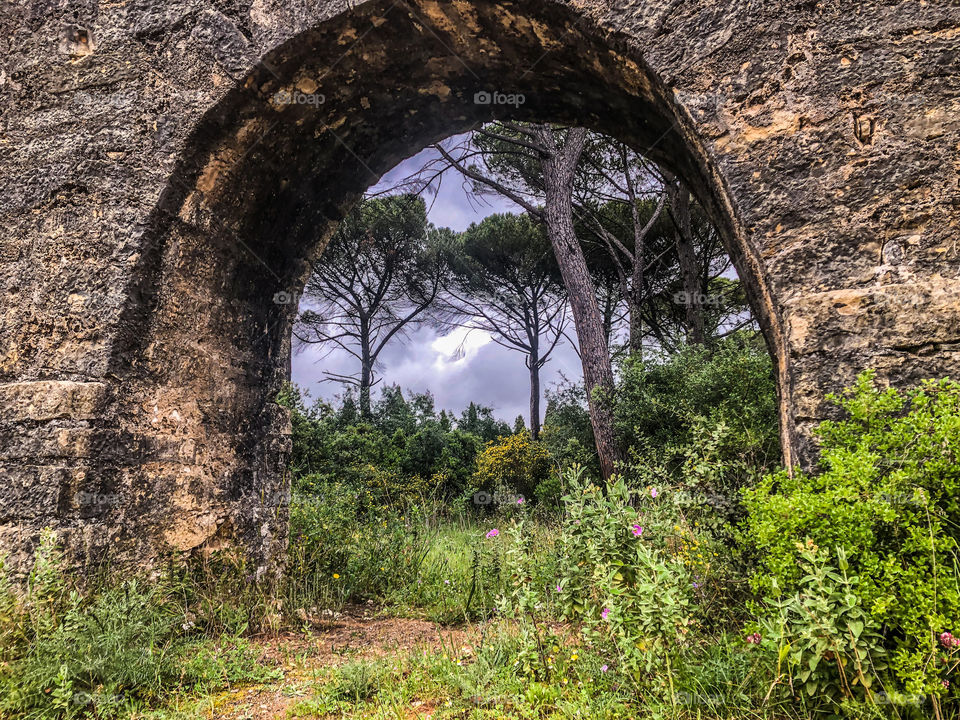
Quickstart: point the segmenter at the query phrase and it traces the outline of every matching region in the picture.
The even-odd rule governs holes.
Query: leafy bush
[[[346,482],[358,490],[371,492],[375,502],[399,505],[424,497],[452,498],[462,494],[468,488],[476,466],[476,458],[484,443],[509,434],[509,427],[493,418],[491,409],[471,403],[457,422],[444,411],[437,413],[430,394],[414,394],[408,401],[397,386],[385,388],[370,417],[361,418],[351,394],[344,395],[339,408],[321,401],[307,408],[303,395],[295,386],[289,385],[278,396],[278,402],[290,410],[292,429],[292,456],[290,465],[294,491],[309,493],[326,484]]]
[[[766,599],[768,606],[777,612],[763,621],[763,633],[753,637],[776,650],[778,659],[789,675],[794,692],[802,692],[807,700],[816,697],[815,705],[827,706],[840,703],[845,697],[868,701],[878,689],[876,679],[886,668],[886,653],[878,630],[858,599],[859,577],[848,575],[849,563],[842,549],[836,550],[837,567],[830,565],[830,553],[809,541],[798,544],[803,574],[797,591],[792,595]]]
[[[323,608],[371,599],[386,600],[397,590],[415,582],[435,534],[420,515],[421,511],[417,506],[407,506],[403,509],[372,506],[366,508],[361,493],[344,484],[329,483],[313,495],[294,495],[290,512],[290,547],[287,566],[287,592],[292,604],[298,607],[317,606]]]
[[[502,438],[497,442],[488,443],[477,459],[477,467],[473,477],[473,484],[476,489],[504,493],[516,493],[525,499],[533,497],[537,486],[549,477],[552,467],[549,455],[543,444],[531,440],[526,432]]]
[[[673,484],[682,479],[690,480],[692,466],[696,466],[699,489],[736,499],[740,488],[780,462],[776,385],[769,353],[758,334],[740,333],[723,340],[713,347],[691,346],[659,362],[629,358],[622,366],[615,413],[618,434],[637,464],[656,467],[663,475],[657,482]]]
[[[559,545],[560,577],[557,587],[566,616],[581,621],[586,639],[594,643],[610,643],[616,650],[622,672],[639,684],[654,678],[655,670],[666,669],[668,681],[672,683],[671,664],[695,622],[696,609],[693,600],[693,582],[683,562],[651,545],[642,514],[635,509],[630,490],[621,478],[612,478],[603,489],[582,480],[579,471],[570,471],[569,492],[564,498],[566,513]]]
[[[960,515],[960,383],[947,380],[925,382],[920,388],[905,392],[877,389],[871,373],[865,373],[840,397],[829,398],[845,410],[847,419],[823,422],[816,431],[821,441],[821,473],[782,472],[768,476],[754,489],[745,492],[748,537],[759,553],[763,571],[754,577],[755,590],[769,595],[798,593],[810,580],[803,563],[807,540],[828,552],[842,551],[857,582],[846,590],[866,612],[865,625],[883,636],[893,671],[905,690],[912,694],[944,694],[945,671],[953,667],[937,644],[938,634],[953,629],[960,616],[960,580],[957,569],[957,538]]]
[[[584,467],[587,474],[598,479],[601,475],[600,468],[590,416],[587,407],[586,394],[582,383],[578,384],[563,382],[555,388],[546,392],[547,403],[543,427],[540,438],[554,462],[563,469],[578,465]],[[555,499],[559,501],[559,495]]]

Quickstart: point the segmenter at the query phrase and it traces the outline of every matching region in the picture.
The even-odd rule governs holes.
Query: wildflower
[[[643,532],[643,527],[637,524],[633,524],[632,529],[633,535],[636,537],[640,537]]]
[[[608,616],[610,612],[609,608],[604,608],[601,613],[603,620],[607,620]]]
[[[605,664],[600,667],[600,671],[605,674],[608,670],[609,669],[607,664]]]
[[[340,575],[336,573],[334,573],[332,577],[334,578],[332,579],[339,579],[340,577]]]
[[[578,655],[575,651],[571,656],[569,660],[574,661],[578,659]]]
[[[950,684],[950,681],[945,679],[941,681],[941,685],[945,688],[949,688]]]
[[[955,648],[960,646],[960,638],[956,638],[949,632],[943,632],[939,637],[941,644],[946,648]]]
[[[519,505],[525,504],[524,503],[525,501],[523,497],[522,496],[518,498],[517,503]]]
[[[450,584],[450,580],[449,579],[445,579],[447,580],[444,580],[444,583],[448,585]]]
[[[746,642],[749,644],[760,644],[761,640],[761,635],[758,633],[754,633],[746,637]]]
[[[650,492],[650,494],[652,498],[656,498],[659,494],[659,492],[656,488],[652,488]]]
[[[560,593],[561,591],[562,593],[562,588],[560,584],[557,584],[556,587],[556,592]]]
[[[491,530],[486,534],[486,538],[493,538],[498,536],[500,531],[496,528],[495,528]]]

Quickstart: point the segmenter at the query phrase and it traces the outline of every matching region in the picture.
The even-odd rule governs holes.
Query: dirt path
[[[211,698],[212,705],[204,715],[212,720],[282,720],[293,703],[310,696],[310,686],[320,678],[324,670],[358,659],[376,658],[395,653],[402,653],[419,648],[434,650],[443,646],[461,647],[468,639],[468,631],[441,627],[428,621],[402,618],[372,618],[359,611],[352,611],[312,628],[309,633],[286,633],[252,640],[261,649],[261,661],[265,666],[279,669],[284,677],[273,682],[221,692]]]

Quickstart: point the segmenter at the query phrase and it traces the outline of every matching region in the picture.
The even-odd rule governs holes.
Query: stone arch
[[[553,0],[368,2],[349,7],[335,2],[293,11],[255,3],[237,17],[226,17],[198,0],[189,21],[200,69],[225,89],[199,97],[169,169],[136,168],[131,177],[156,190],[153,204],[109,220],[115,249],[134,236],[133,250],[109,291],[87,291],[95,299],[75,330],[97,326],[96,362],[88,378],[40,377],[32,365],[11,386],[17,406],[29,408],[17,431],[39,439],[44,423],[78,445],[59,457],[58,472],[23,461],[8,463],[24,488],[41,488],[53,501],[41,513],[7,512],[3,543],[16,550],[30,544],[43,524],[57,527],[77,552],[94,558],[108,550],[128,559],[150,558],[167,548],[184,551],[241,546],[264,573],[285,542],[287,418],[271,399],[287,372],[290,320],[311,259],[358,195],[396,162],[434,141],[499,116],[578,124],[617,136],[683,175],[720,228],[759,318],[778,371],[785,456],[790,462],[810,460],[809,425],[824,415],[822,397],[873,364],[894,382],[957,369],[956,332],[931,306],[957,316],[956,290],[936,262],[936,249],[949,236],[921,229],[930,206],[903,177],[884,178],[881,171],[912,152],[910,143],[892,143],[892,129],[912,127],[893,113],[893,101],[852,82],[842,69],[865,58],[840,56],[825,82],[812,70],[828,68],[820,33],[853,34],[842,18],[799,4],[777,18],[758,3],[642,3],[629,11]],[[111,29],[156,42],[177,35],[177,24],[133,15]],[[51,214],[65,195],[94,216],[104,202],[77,183],[56,189]],[[476,102],[476,92],[522,93],[527,101],[516,108]],[[919,329],[900,321],[910,297],[927,303]],[[924,98],[936,132],[958,133],[937,113],[936,97]],[[87,32],[83,58],[101,51],[110,33]],[[915,23],[935,38],[945,29],[932,12]],[[902,246],[911,242],[929,251],[917,260],[904,261]],[[888,91],[904,78],[890,66],[882,79]],[[941,255],[956,278],[956,248]],[[916,150],[930,164],[937,154],[927,146]],[[838,250],[865,253],[839,263]],[[897,202],[913,203],[897,223]],[[919,177],[940,180],[929,164]]]

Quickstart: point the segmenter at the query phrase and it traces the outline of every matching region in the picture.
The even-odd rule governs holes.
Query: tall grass
[[[52,533],[44,533],[26,584],[15,586],[3,572],[0,590],[0,716],[33,718],[120,717],[165,700],[176,693],[215,689],[234,682],[264,679],[271,673],[258,665],[255,653],[241,636],[249,627],[243,596],[235,596],[237,603],[224,603],[222,581],[198,581],[198,573],[165,573],[151,583],[139,577],[81,587],[76,579],[62,571],[60,554]]]
[[[285,594],[285,606],[342,609],[343,605],[372,602],[387,611],[418,614],[442,623],[469,621],[490,616],[506,580],[502,559],[505,541],[489,542],[485,533],[524,511],[517,509],[481,516],[454,511],[438,503],[423,500],[398,508],[362,509],[358,495],[341,486],[328,486],[324,493],[295,497],[291,507],[291,536]],[[544,528],[543,545],[550,546],[549,532]]]
[[[247,638],[253,634],[300,627],[322,621],[351,604],[372,604],[384,612],[421,616],[446,624],[490,617],[506,580],[503,559],[505,541],[493,542],[484,536],[503,516],[479,518],[451,512],[437,504],[421,502],[402,508],[364,508],[350,489],[334,485],[321,494],[295,497],[291,509],[291,536],[285,575],[272,587],[256,583],[242,560],[226,555],[165,565],[156,576],[125,577],[106,571],[85,580],[65,572],[53,533],[44,533],[26,583],[13,583],[0,566],[0,717],[49,718],[120,717],[168,702],[174,697],[272,677]]]

